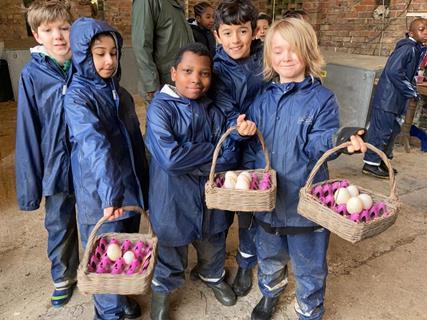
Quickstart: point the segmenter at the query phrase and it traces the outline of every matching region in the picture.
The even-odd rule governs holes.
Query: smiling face
[[[71,52],[69,39],[70,31],[70,24],[65,20],[57,20],[57,21],[41,23],[37,30],[33,32],[34,37],[39,44],[43,45],[49,56],[53,58],[62,65],[65,61],[71,59]]]
[[[294,48],[292,48],[288,41],[287,41],[281,36],[279,32],[275,32],[272,37],[271,65],[274,70],[280,77],[280,83],[296,82],[300,82],[304,80],[305,76],[305,70],[306,66],[304,62],[298,55]]]
[[[215,34],[218,42],[222,45],[224,50],[232,59],[237,60],[249,57],[250,53],[251,44],[253,37],[253,32],[250,21],[243,24],[233,25],[221,24]]]
[[[199,25],[207,29],[212,29],[214,22],[214,9],[211,7],[207,7],[201,15],[196,17],[196,19]]]
[[[211,59],[207,56],[201,56],[190,51],[185,51],[181,60],[177,67],[172,67],[171,72],[171,77],[175,84],[177,90],[180,95],[189,99],[193,99],[194,100],[199,98],[208,91],[211,81]]]
[[[115,41],[111,35],[102,35],[97,37],[91,46],[91,52],[93,59],[93,61],[96,71],[101,78],[106,79],[111,77],[115,72],[118,66],[118,57],[116,45]]]

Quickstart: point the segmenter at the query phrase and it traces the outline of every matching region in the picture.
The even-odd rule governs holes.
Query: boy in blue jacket
[[[414,77],[417,72],[423,54],[422,44],[427,42],[427,24],[426,19],[419,18],[412,21],[409,28],[408,37],[399,41],[387,61],[379,80],[373,99],[369,130],[367,134],[367,142],[375,146],[384,152],[389,159],[392,159],[394,142],[396,137],[400,132],[409,99],[418,98]],[[388,169],[377,154],[369,150],[364,156],[364,162],[363,173],[384,179],[389,177]]]
[[[55,287],[50,302],[55,308],[66,304],[71,297],[76,280],[76,274],[79,261],[75,205],[71,176],[68,135],[64,117],[64,96],[71,76],[70,59],[69,32],[71,20],[69,9],[62,1],[35,1],[28,9],[27,18],[35,39],[40,45],[31,49],[31,60],[22,70],[20,79],[17,112],[16,145],[16,190],[19,209],[30,212],[39,208],[42,196],[45,196],[45,227],[48,233],[48,256],[51,263],[51,274]]]
[[[110,222],[104,223],[98,233],[115,232],[139,232],[140,216],[134,212],[125,212],[123,207],[132,206],[143,208],[147,206],[148,180],[148,168],[145,156],[145,149],[133,101],[129,93],[119,86],[120,70],[119,60],[121,55],[122,39],[119,33],[105,22],[87,18],[80,18],[72,25],[70,37],[75,72],[65,99],[65,118],[70,130],[70,138],[72,146],[71,157],[74,187],[76,195],[80,236],[83,248],[85,248],[90,234],[96,224],[103,215],[110,217]],[[95,307],[95,319],[135,319],[141,317],[141,310],[136,302],[127,297],[114,294],[96,294],[93,296]]]
[[[205,205],[204,188],[209,172],[215,147],[221,136],[226,131],[226,119],[222,113],[205,94],[208,90],[211,82],[211,58],[208,49],[200,43],[194,43],[181,48],[171,72],[171,77],[176,86],[165,85],[160,92],[156,94],[148,109],[146,143],[152,157],[150,165],[150,219],[154,230],[158,238],[158,257],[152,282],[152,291],[151,319],[168,319],[168,297],[171,292],[183,285],[188,259],[188,245],[192,244],[197,251],[198,263],[192,271],[192,277],[198,277],[212,289],[217,300],[228,307],[236,303],[236,297],[230,286],[224,281],[225,245],[226,234],[230,221],[230,214],[220,211],[208,210]],[[227,139],[223,145],[221,154],[217,162],[216,171],[224,171],[236,166],[236,149],[232,140]],[[250,127],[241,117],[237,120],[241,125],[238,132],[242,135],[255,131],[255,126]]]
[[[262,52],[263,48],[261,40],[251,40],[255,37],[258,14],[256,9],[248,0],[239,0],[237,1],[224,1],[220,3],[215,13],[215,35],[219,44],[214,60],[215,86],[213,92],[219,97],[230,102],[221,104],[222,109],[228,118],[230,122],[234,122],[238,114],[245,114],[251,104],[257,96],[263,90],[264,84],[262,76]],[[237,296],[244,296],[248,294],[252,285],[252,270],[256,263],[256,257],[254,241],[255,229],[253,215],[248,213],[238,214],[239,220],[239,245],[236,259],[239,267],[233,285],[233,289]],[[237,167],[242,168],[242,161],[241,156]]]
[[[267,33],[264,45],[264,73],[266,80],[279,79],[279,82],[272,82],[249,109],[248,116],[263,134],[267,148],[270,154],[271,165],[277,172],[277,187],[276,208],[271,212],[261,212],[254,214],[257,222],[255,242],[258,261],[258,284],[263,297],[253,310],[251,316],[251,320],[268,320],[272,318],[277,302],[287,285],[287,264],[291,262],[296,284],[296,300],[295,309],[299,320],[320,320],[325,312],[323,307],[327,269],[326,257],[329,238],[329,231],[298,214],[299,191],[304,186],[311,171],[324,152],[346,141],[352,141],[347,148],[347,153],[367,150],[360,136],[364,132],[354,128],[339,128],[338,105],[334,94],[322,85],[319,79],[322,70],[323,60],[318,47],[316,34],[310,24],[301,19],[288,18],[274,23]],[[258,140],[246,149],[253,161],[252,168],[260,168],[265,166],[265,159]],[[316,182],[328,179],[328,170],[325,163],[314,178]]]

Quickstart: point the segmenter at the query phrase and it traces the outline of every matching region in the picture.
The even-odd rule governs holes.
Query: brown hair
[[[322,66],[324,65],[324,59],[320,52],[316,35],[312,26],[307,22],[301,19],[293,18],[287,18],[276,22],[275,22],[268,31],[264,43],[264,64],[263,75],[266,80],[271,80],[277,75],[272,66],[271,58],[272,54],[272,39],[275,33],[279,33],[282,38],[289,42],[290,45],[297,54],[306,67],[305,71],[305,75],[311,75],[316,78],[321,79]]]
[[[31,4],[27,10],[27,21],[33,32],[37,32],[39,26],[44,23],[48,23],[53,22],[57,20],[64,20],[72,24],[72,17],[70,11],[70,7],[68,1],[54,0],[36,0]]]

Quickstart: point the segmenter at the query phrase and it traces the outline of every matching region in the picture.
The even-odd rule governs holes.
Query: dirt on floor
[[[327,282],[325,319],[344,320],[412,320],[427,319],[427,249],[427,154],[416,150],[406,154],[401,147],[396,147],[394,165],[399,172],[397,176],[397,190],[402,204],[400,214],[395,224],[382,234],[355,244],[350,243],[332,235],[328,254],[329,274]],[[49,319],[62,320],[93,319],[93,307],[90,296],[84,296],[77,289],[68,305],[57,310],[50,306],[51,285],[49,262],[46,256],[46,236],[43,209],[32,212],[20,212],[17,208],[15,197],[14,159],[15,103],[0,103],[0,142],[0,319]],[[210,289],[199,282],[187,281],[184,287],[172,294],[171,318],[179,320],[220,319],[250,319],[251,311],[261,297],[254,274],[254,286],[249,295],[239,299],[236,305],[231,307],[221,306],[215,299]],[[349,157],[344,155],[329,164],[331,177],[346,178],[358,185],[388,195],[391,189],[387,180],[379,180],[361,174],[362,160],[361,154]],[[295,285],[291,272],[289,285],[281,298],[274,319],[296,319],[293,309]],[[229,281],[233,278],[236,268],[235,257],[237,245],[236,225],[234,224],[228,237],[226,265]],[[136,297],[143,310],[143,319],[149,319],[149,295]],[[191,249],[188,273],[195,264],[195,254]],[[139,116],[144,120],[144,109],[141,102],[137,100]]]

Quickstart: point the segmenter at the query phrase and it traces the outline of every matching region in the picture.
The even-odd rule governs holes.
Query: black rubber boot
[[[381,179],[385,179],[389,178],[389,175],[388,170],[384,170],[381,166],[370,165],[368,164],[364,164],[362,171],[365,174],[373,176]]]
[[[277,302],[279,297],[271,298],[270,298],[263,296],[262,298],[253,310],[251,316],[251,320],[269,320],[271,319],[276,307]]]
[[[231,306],[235,304],[237,300],[236,296],[231,287],[228,283],[223,280],[223,281],[213,284],[215,283],[204,282],[206,285],[212,289],[217,300],[222,304],[226,306]]]
[[[236,295],[240,297],[245,296],[249,293],[252,286],[252,268],[244,269],[240,267],[239,267],[233,283],[232,288]]]
[[[380,166],[384,171],[388,172],[388,168],[384,162],[382,160]],[[393,171],[395,175],[399,172],[397,170],[393,168]]]
[[[124,319],[140,319],[142,314],[141,311],[141,309],[139,305],[135,300],[128,297],[128,303],[124,306],[123,311],[124,309]]]
[[[151,310],[150,314],[151,320],[168,320],[169,318],[169,295],[164,293],[160,293],[152,292]]]

